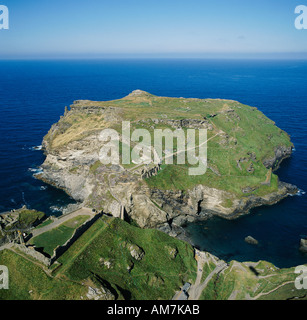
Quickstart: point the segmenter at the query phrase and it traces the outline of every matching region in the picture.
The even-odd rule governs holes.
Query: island
[[[43,141],[46,159],[42,166],[43,172],[36,176],[44,181],[64,190],[75,199],[94,209],[120,217],[122,211],[141,227],[160,228],[171,231],[172,227],[179,226],[188,221],[206,218],[211,215],[218,215],[228,219],[232,219],[247,213],[256,206],[274,204],[288,195],[298,192],[296,187],[280,181],[274,172],[283,160],[291,155],[293,146],[287,133],[280,129],[260,111],[235,101],[216,99],[174,98],[158,97],[137,89],[122,99],[104,102],[84,101],[76,101],[59,121],[53,125]],[[207,130],[207,170],[205,174],[196,176],[188,175],[188,164],[157,164],[151,163],[144,165],[129,164],[105,165],[100,162],[99,153],[105,142],[99,140],[99,133],[106,128],[120,132],[122,121],[130,121],[131,132],[135,129],[145,129],[154,135],[153,130],[198,129],[202,128]],[[172,150],[164,150],[164,154],[176,152],[176,140]],[[119,136],[121,149],[124,147],[123,137]]]

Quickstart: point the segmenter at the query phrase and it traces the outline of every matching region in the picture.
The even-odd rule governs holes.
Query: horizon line
[[[193,55],[182,56],[178,55],[150,55],[152,54],[144,55],[106,55],[92,56],[88,55],[84,56],[30,56],[11,57],[7,56],[1,57],[0,55],[0,61],[28,61],[33,60],[37,61],[44,60],[107,60],[307,60],[307,52],[305,53],[296,53],[295,55],[287,53],[282,53],[278,54],[274,53],[269,54],[265,53],[261,54],[251,54],[247,55],[243,54],[239,54],[227,56],[223,55],[218,56],[209,55],[211,56]]]

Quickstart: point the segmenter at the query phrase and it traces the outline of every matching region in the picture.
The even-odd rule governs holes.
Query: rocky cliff
[[[203,219],[211,215],[217,215],[230,219],[249,212],[252,207],[276,203],[289,194],[297,191],[296,187],[279,181],[278,177],[273,172],[283,160],[291,155],[292,147],[289,136],[258,110],[235,101],[216,99],[191,99],[158,97],[143,91],[137,90],[120,100],[96,102],[92,101],[76,101],[58,122],[53,125],[43,141],[43,147],[47,158],[42,166],[43,172],[36,177],[64,190],[75,199],[91,207],[119,217],[123,207],[127,218],[134,220],[142,227],[158,227],[163,228],[181,224],[197,219]],[[162,163],[157,166],[153,164],[142,165],[130,164],[103,165],[100,161],[99,153],[105,142],[99,140],[100,132],[105,128],[120,130],[122,121],[130,121],[132,129],[147,129],[150,133],[155,129],[192,129],[207,129],[208,139],[208,171],[202,176],[191,176],[187,175],[188,165],[183,165]],[[164,150],[164,155],[177,151],[175,143],[173,150]],[[120,135],[121,146],[125,142]]]

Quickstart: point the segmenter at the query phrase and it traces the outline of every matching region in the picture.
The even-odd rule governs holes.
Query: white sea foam
[[[306,194],[306,192],[304,190],[300,189],[297,190],[299,191],[295,194],[290,194],[290,196],[302,196]]]
[[[40,146],[35,146],[31,148],[30,149],[34,151],[42,150],[42,145],[38,145]]]
[[[39,174],[43,172],[43,169],[41,168],[28,168],[28,172],[29,171],[34,173],[34,175]]]
[[[82,203],[78,202],[79,203],[72,203],[65,205],[60,206],[54,205],[50,207],[50,210],[55,213],[56,212],[62,212],[60,213],[65,214],[70,213],[76,210],[81,208],[82,207]]]
[[[22,150],[26,150],[37,151],[42,150],[42,145],[35,146],[29,147],[25,145],[25,146],[22,147]]]
[[[62,207],[54,206],[56,205],[52,206],[51,205],[50,210],[53,212],[62,212],[63,208]]]

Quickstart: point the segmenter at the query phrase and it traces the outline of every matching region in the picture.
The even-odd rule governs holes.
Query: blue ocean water
[[[1,138],[0,153],[0,212],[25,205],[54,214],[64,206],[74,201],[63,192],[55,189],[33,178],[33,173],[44,160],[43,152],[32,148],[41,145],[43,137],[64,112],[64,107],[78,99],[105,100],[121,98],[136,89],[142,89],[156,95],[177,97],[218,98],[233,99],[260,109],[280,127],[290,134],[296,149],[292,157],[284,162],[278,172],[281,180],[292,183],[307,191],[307,173],[305,167],[307,160],[307,61],[237,60],[143,60],[33,61],[0,61],[0,134]],[[290,197],[273,206],[257,208],[249,215],[233,221],[215,219],[202,223],[190,224],[187,228],[193,242],[202,249],[207,250],[226,260],[235,259],[242,261],[265,259],[281,267],[293,266],[307,262],[307,257],[298,251],[299,239],[307,234],[307,209],[306,194]],[[244,239],[248,234],[259,240],[259,246],[255,247],[245,243]]]

